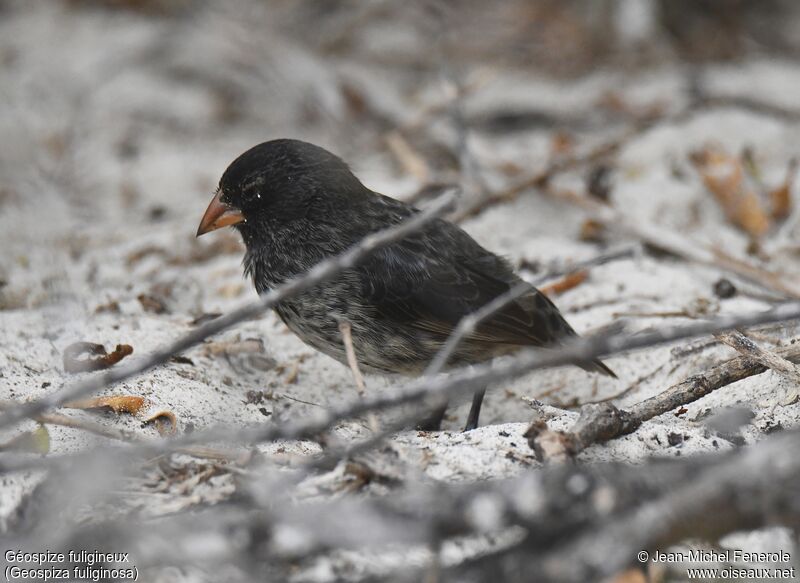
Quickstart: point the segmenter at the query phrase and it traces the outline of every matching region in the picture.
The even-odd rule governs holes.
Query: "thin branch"
[[[42,413],[31,418],[41,424],[56,425],[88,432],[105,438],[126,443],[137,443],[142,444],[155,443],[154,441],[144,436],[131,431],[108,426],[92,421],[55,413]],[[208,447],[195,447],[178,448],[177,452],[199,458],[227,461],[242,461],[248,456],[247,452],[237,452]],[[18,402],[4,400],[0,402],[0,410],[6,410],[20,406]]]
[[[690,377],[658,394],[635,405],[626,410],[619,409],[610,403],[595,403],[582,406],[579,418],[571,429],[565,432],[552,431],[541,423],[533,423],[527,434],[529,442],[540,461],[563,461],[576,455],[590,446],[633,432],[646,421],[697,400],[710,393],[733,383],[768,370],[767,366],[749,357],[737,357],[714,367],[703,373]],[[787,362],[800,363],[800,343],[776,350],[777,356]]]
[[[794,487],[800,477],[799,432],[792,431],[768,437],[762,442],[737,451],[694,456],[677,460],[654,459],[635,466],[605,462],[586,467],[564,466],[531,470],[515,478],[467,484],[415,484],[388,497],[371,496],[293,504],[277,504],[276,497],[289,494],[268,486],[269,496],[243,497],[238,506],[220,505],[193,513],[164,517],[153,530],[152,522],[139,519],[88,522],[80,530],[84,541],[101,537],[112,548],[124,539],[141,568],[168,558],[170,564],[195,564],[197,545],[168,546],[162,543],[187,532],[202,532],[207,539],[219,541],[216,551],[227,559],[246,563],[245,558],[273,565],[293,565],[318,553],[340,549],[375,550],[391,546],[391,553],[411,551],[423,544],[438,544],[453,537],[502,532],[510,528],[524,528],[524,537],[495,552],[480,553],[467,563],[448,569],[446,580],[487,580],[463,575],[481,569],[504,581],[582,582],[604,580],[636,560],[636,553],[643,549],[662,549],[696,534],[716,537],[738,530],[771,525],[795,526],[800,522],[800,511]],[[259,553],[250,555],[253,545],[241,545],[229,535],[233,526],[244,538],[258,543]],[[303,545],[283,546],[281,534],[291,531]],[[419,580],[405,562],[396,563],[408,580]],[[356,518],[357,528],[343,529],[341,525],[352,524]],[[255,474],[253,482],[263,483],[263,477]]]
[[[716,334],[715,338],[734,349],[742,355],[771,369],[787,379],[796,386],[800,386],[800,369],[794,364],[781,356],[777,352],[764,350],[754,342],[739,331],[733,331],[728,333]]]
[[[537,173],[501,190],[491,193],[472,205],[462,209],[452,216],[453,221],[460,222],[477,216],[491,207],[512,202],[527,190],[542,188],[550,182],[557,175],[603,159],[615,153],[634,137],[652,125],[648,123],[638,125],[617,137],[605,142],[583,154],[557,158],[545,168]]]
[[[697,455],[677,460],[651,460],[638,467],[619,464],[599,464],[586,467],[560,466],[526,474],[492,493],[499,508],[511,510],[509,522],[526,527],[529,533],[525,542],[506,552],[487,555],[449,570],[446,581],[474,580],[499,579],[512,583],[532,580],[563,583],[608,580],[639,560],[640,552],[666,549],[689,538],[714,540],[732,532],[779,525],[793,527],[800,525],[800,510],[794,488],[800,477],[800,462],[793,449],[800,445],[800,433],[793,431],[767,438],[763,442],[733,452]],[[537,500],[532,510],[515,511],[515,505],[526,500]],[[570,492],[570,481],[582,485]]]
[[[234,428],[219,426],[162,441],[155,447],[131,446],[132,453],[152,454],[165,453],[187,445],[212,441],[258,442],[285,439],[307,439],[331,429],[340,422],[372,411],[376,412],[427,399],[440,400],[459,393],[467,393],[483,386],[539,369],[581,363],[623,352],[747,326],[800,319],[800,302],[789,302],[766,311],[734,316],[721,316],[711,320],[645,332],[636,335],[620,334],[580,338],[555,350],[526,349],[517,355],[489,363],[456,369],[449,374],[432,378],[422,377],[380,394],[315,413],[301,420],[279,424]],[[631,421],[624,425],[627,433],[639,427],[633,420],[651,418],[679,406],[687,389],[700,397],[710,391],[709,386],[721,386],[766,370],[759,364],[755,373],[750,361],[744,358],[736,365],[736,359],[709,371],[706,376],[699,375],[684,382],[689,386],[677,385],[656,398],[646,400],[630,410]],[[792,361],[795,353],[779,352]],[[784,350],[800,350],[799,344]],[[621,429],[609,437],[622,434]]]
[[[580,581],[601,580],[620,571],[633,562],[637,552],[643,549],[664,549],[689,537],[713,540],[731,532],[776,525],[800,526],[800,509],[796,497],[796,485],[800,477],[800,459],[790,451],[798,445],[798,432],[790,432],[745,449],[736,455],[718,457],[718,462],[692,479],[675,485],[661,496],[582,534],[540,561],[547,581]]]

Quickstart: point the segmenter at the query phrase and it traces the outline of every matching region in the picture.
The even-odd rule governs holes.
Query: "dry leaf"
[[[0,444],[0,451],[7,452],[34,453],[44,455],[50,452],[50,438],[48,430],[43,426],[41,426],[32,431],[26,431],[16,436],[4,444]]]
[[[606,229],[605,225],[598,221],[591,219],[587,219],[582,223],[579,234],[579,238],[581,241],[595,243],[601,243],[605,241]]]
[[[65,406],[69,408],[85,410],[90,409],[109,409],[118,414],[124,413],[128,413],[132,415],[137,415],[145,403],[145,399],[140,396],[126,396],[103,396],[69,402]]]
[[[790,215],[792,208],[792,201],[791,194],[798,163],[796,159],[792,159],[789,163],[787,174],[782,184],[776,188],[770,191],[769,196],[771,204],[771,215],[774,220],[781,221],[785,219]]]
[[[301,361],[299,359],[294,361],[291,368],[289,372],[284,380],[285,384],[295,384],[298,378],[300,365]]]
[[[136,297],[145,311],[158,314],[166,313],[167,309],[165,303],[160,299],[152,295],[146,294],[141,294]]]
[[[747,183],[742,160],[730,155],[720,148],[706,147],[705,149],[692,153],[689,158],[697,170],[707,190],[712,193],[724,211],[730,222],[755,238],[762,236],[770,227],[770,220],[762,205],[757,192]]]
[[[143,424],[148,424],[153,423],[161,436],[174,435],[177,431],[177,417],[170,411],[164,410],[158,412],[144,420]]]
[[[576,287],[588,279],[588,270],[581,270],[567,275],[556,281],[539,288],[542,293],[551,297],[559,295]]]
[[[133,349],[130,345],[124,344],[118,344],[113,352],[107,353],[103,345],[89,342],[77,342],[68,346],[64,351],[62,357],[65,371],[69,373],[77,373],[91,371],[102,370],[112,366],[133,353]],[[90,355],[85,358],[78,358],[84,355]]]
[[[97,306],[94,311],[96,314],[103,313],[120,313],[120,307],[118,302],[114,300],[110,300],[112,301]]]

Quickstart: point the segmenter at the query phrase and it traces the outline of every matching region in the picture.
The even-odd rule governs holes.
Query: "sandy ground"
[[[37,398],[79,377],[63,372],[62,350],[75,341],[132,345],[136,359],[193,328],[197,317],[229,310],[256,296],[241,272],[241,247],[234,233],[217,233],[196,241],[193,232],[223,170],[243,149],[266,139],[293,135],[323,144],[342,154],[370,187],[402,199],[419,186],[359,125],[350,125],[345,137],[330,128],[349,125],[347,111],[326,81],[344,71],[370,85],[371,99],[408,119],[439,94],[435,83],[414,95],[386,81],[380,68],[317,60],[299,47],[279,63],[270,41],[225,42],[207,32],[219,26],[244,27],[243,19],[210,11],[186,25],[110,13],[74,11],[43,2],[35,8],[10,11],[0,22],[0,291],[0,398],[22,400]],[[102,393],[145,396],[148,406],[139,416],[64,411],[155,438],[156,428],[141,423],[149,413],[167,409],[177,416],[179,431],[221,424],[235,425],[298,418],[319,407],[357,398],[349,370],[302,344],[270,312],[184,354],[191,361],[171,363]],[[460,434],[467,404],[450,410],[445,433],[400,432],[391,443],[412,472],[437,480],[462,481],[511,476],[537,464],[522,434],[531,416],[530,399],[561,407],[609,397],[631,388],[617,403],[623,406],[640,401],[734,353],[718,344],[688,351],[683,343],[609,358],[620,380],[597,378],[575,368],[538,372],[494,388],[487,397],[480,430]],[[734,153],[749,145],[754,151],[766,184],[782,181],[788,160],[796,155],[800,124],[765,113],[731,107],[705,109],[637,134],[619,152],[612,202],[632,217],[674,229],[693,240],[711,243],[744,257],[748,239],[728,223],[687,162],[687,153],[713,140]],[[689,321],[684,317],[646,317],[648,313],[681,311],[703,306],[707,313],[736,313],[768,307],[761,289],[731,277],[742,293],[731,299],[716,299],[711,288],[723,272],[639,250],[634,257],[591,269],[588,281],[555,299],[576,329],[582,333],[624,318],[631,331]],[[670,413],[645,423],[636,433],[581,453],[580,461],[620,460],[634,463],[648,456],[675,456],[734,448],[777,428],[798,426],[800,404],[783,405],[792,388],[770,371],[725,388],[690,405],[680,416]],[[526,106],[552,112],[588,112],[607,91],[618,91],[637,107],[655,104],[676,112],[687,102],[686,71],[667,65],[659,70],[624,73],[603,71],[575,81],[552,81],[519,72],[500,73],[463,103],[469,117],[504,107]],[[613,234],[605,247],[578,239],[584,212],[532,191],[512,203],[493,208],[463,225],[480,243],[517,263],[570,264],[637,241]],[[709,68],[707,87],[721,95],[746,95],[777,106],[793,107],[800,84],[800,65],[753,60],[742,66]],[[553,132],[546,128],[505,135],[478,131],[470,135],[471,147],[486,167],[485,180],[497,188],[506,179],[492,168],[494,162],[513,162],[526,171],[544,166]],[[145,504],[154,515],[229,496],[235,487],[222,477],[195,489]],[[767,239],[768,257],[757,260],[795,283],[800,279],[793,229]],[[35,472],[0,476],[0,525],[40,478]],[[49,426],[51,456],[77,451],[104,440],[81,431]],[[719,435],[702,420],[728,407],[748,408],[754,415],[735,435]],[[245,117],[229,121],[223,99],[226,83],[243,88]],[[591,124],[576,132],[577,148],[588,148],[613,134],[614,126]],[[261,50],[266,57],[248,78],[233,64],[249,50]],[[303,123],[299,97],[313,101],[324,113],[318,124]],[[551,427],[567,428],[577,413],[549,407]],[[283,452],[305,456],[320,451],[316,444],[282,444]],[[397,380],[367,376],[368,391],[388,391]],[[364,424],[347,424],[337,431],[345,439],[367,434]],[[583,184],[581,171],[558,178],[565,186]],[[302,83],[286,75],[293,66],[309,71]],[[786,538],[773,532],[762,544],[784,545]],[[365,557],[339,557],[336,561],[369,562]],[[244,354],[226,354],[248,340]],[[335,571],[319,568],[319,581]],[[2,435],[4,442],[20,429]]]

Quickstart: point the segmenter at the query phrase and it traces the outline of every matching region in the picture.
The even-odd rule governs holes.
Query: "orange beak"
[[[222,192],[218,190],[205,212],[202,218],[196,234],[197,237],[223,227],[243,222],[245,218],[241,211],[224,203],[220,199]]]

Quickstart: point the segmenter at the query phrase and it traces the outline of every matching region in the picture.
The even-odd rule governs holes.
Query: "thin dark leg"
[[[430,415],[419,422],[416,427],[417,430],[426,431],[440,431],[442,422],[448,406],[446,402],[444,405],[436,408]]]
[[[483,399],[487,388],[485,386],[474,393],[472,404],[470,409],[464,431],[469,431],[477,428]]]

